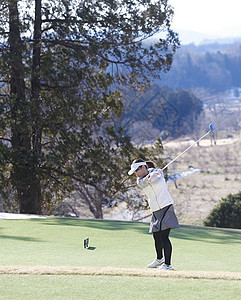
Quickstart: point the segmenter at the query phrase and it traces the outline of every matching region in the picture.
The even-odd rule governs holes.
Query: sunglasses
[[[142,166],[140,166],[134,171],[136,172],[142,168]]]

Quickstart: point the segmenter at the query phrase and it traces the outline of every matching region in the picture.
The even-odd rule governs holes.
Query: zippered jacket
[[[167,189],[167,187],[163,173],[161,169],[157,169],[151,168],[153,169],[148,169],[149,174],[144,177],[145,178],[138,178],[137,180],[137,184],[141,187],[148,198],[148,201],[151,211],[156,211],[161,209],[175,202],[173,200]]]

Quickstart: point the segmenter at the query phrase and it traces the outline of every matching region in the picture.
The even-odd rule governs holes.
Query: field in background
[[[202,225],[205,218],[221,198],[225,198],[228,194],[234,194],[239,192],[241,188],[241,137],[237,136],[229,139],[217,139],[216,145],[211,144],[210,139],[202,140],[199,146],[195,146],[187,152],[169,167],[169,173],[170,175],[182,172],[192,167],[196,169],[201,169],[201,172],[185,177],[174,182],[168,184],[168,188],[175,201],[175,205],[178,216],[181,223]],[[165,145],[165,157],[174,157],[184,150],[191,142],[187,143],[176,142]]]
[[[153,239],[148,233],[148,224],[132,222],[47,218],[32,220],[0,220],[0,229],[1,248],[0,257],[0,282],[1,292],[0,299],[128,299],[158,299],[167,295],[172,299],[239,299],[241,291],[241,262],[239,258],[240,254],[241,237],[240,230],[230,230],[212,229],[195,226],[182,226],[178,229],[172,230],[171,235],[173,246],[173,259],[172,263],[176,270],[168,272],[148,269],[145,266],[155,258]],[[89,249],[84,249],[83,241],[87,236],[90,240]]]
[[[221,132],[217,132],[218,137],[215,144],[210,138],[209,134],[206,139],[200,141],[199,146],[195,145],[188,151],[167,168],[169,176],[191,170],[192,168],[196,169],[200,169],[200,172],[179,179],[174,182],[168,183],[168,189],[174,200],[177,215],[181,224],[199,225],[203,225],[203,221],[220,199],[225,197],[229,194],[237,194],[241,189],[241,137],[237,132],[233,134]],[[126,206],[125,202],[120,202],[117,207],[109,208],[103,206],[103,211],[104,219],[119,220],[137,220],[150,215],[151,211],[129,211]],[[177,156],[195,141],[187,137],[187,138],[168,142],[164,142],[164,152],[163,157],[167,163]],[[66,201],[74,206],[80,218],[93,218],[93,215],[79,197],[75,197],[74,201],[70,199]],[[150,221],[150,217],[142,219],[145,221]]]
[[[196,169],[200,169],[200,172],[179,179],[174,182],[168,183],[168,189],[175,202],[175,208],[180,224],[203,225],[203,221],[220,199],[225,197],[229,194],[233,194],[238,193],[241,189],[241,136],[235,136],[230,138],[223,138],[217,139],[215,144],[208,138],[200,141],[199,146],[195,145],[188,151],[172,164],[168,168],[168,174],[169,176],[191,170],[192,168]],[[134,213],[127,210],[125,203],[121,203],[118,208],[110,209],[104,209],[104,218],[112,219],[127,220],[136,219],[150,215],[150,211],[142,211]],[[187,140],[180,139],[168,143],[164,143],[164,156],[167,163],[177,156],[194,142],[193,140]],[[143,219],[146,221],[150,221],[150,217]]]

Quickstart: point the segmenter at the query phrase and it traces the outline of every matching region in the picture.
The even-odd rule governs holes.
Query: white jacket
[[[158,169],[148,169],[149,173],[148,175],[143,178],[138,178],[137,180],[137,184],[141,187],[148,198],[148,201],[151,211],[156,211],[161,209],[169,205],[174,203],[173,199],[172,198],[167,189],[167,188],[164,176],[162,170]]]

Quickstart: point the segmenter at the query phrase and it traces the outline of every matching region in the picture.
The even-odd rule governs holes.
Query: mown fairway
[[[147,269],[146,266],[155,256],[152,236],[148,234],[148,224],[116,221],[106,221],[48,218],[39,220],[0,220],[0,229],[1,248],[0,257],[0,282],[1,292],[0,299],[135,299],[158,299],[162,296],[167,295],[172,299],[240,299],[241,291],[241,261],[240,257],[241,243],[241,235],[240,231],[217,230],[200,227],[182,226],[178,229],[172,231],[171,237],[173,244],[173,259],[172,264],[177,271],[165,272]],[[83,241],[88,236],[90,240],[90,249],[84,249]]]

